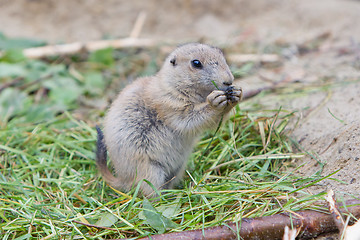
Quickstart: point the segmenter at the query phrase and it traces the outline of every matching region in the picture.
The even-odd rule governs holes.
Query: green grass
[[[107,186],[98,174],[94,160],[96,133],[94,126],[101,121],[108,102],[126,82],[140,75],[147,75],[155,73],[163,57],[157,49],[118,51],[107,49],[88,55],[55,58],[42,61],[23,59],[17,51],[10,52],[0,62],[0,69],[5,69],[0,76],[0,84],[14,83],[0,92],[0,233],[1,239],[88,239],[138,237],[171,231],[183,231],[225,224],[229,221],[241,222],[242,218],[264,216],[289,211],[311,208],[322,195],[311,195],[305,188],[321,180],[320,176],[300,177],[293,173],[296,169],[287,167],[293,161],[304,156],[300,153],[295,153],[284,129],[294,114],[283,109],[264,109],[255,101],[244,101],[233,111],[233,115],[216,131],[207,132],[194,150],[183,181],[177,189],[162,191],[160,201],[150,201],[138,197],[138,187],[129,193],[122,193]],[[231,66],[235,71],[242,66]],[[13,82],[17,78],[22,81]]]

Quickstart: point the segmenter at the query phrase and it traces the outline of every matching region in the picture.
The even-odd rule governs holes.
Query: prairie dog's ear
[[[174,56],[174,57],[170,59],[170,63],[174,66],[176,66],[176,56]]]

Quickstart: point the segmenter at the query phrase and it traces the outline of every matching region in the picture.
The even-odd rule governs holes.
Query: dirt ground
[[[49,0],[0,0],[0,31],[9,36],[18,36],[44,39],[50,42],[62,42],[85,41],[101,39],[107,36],[116,37],[125,37],[129,35],[139,12],[146,12],[146,21],[140,36],[171,42],[180,42],[204,40],[209,43],[223,45],[246,43],[258,43],[260,53],[273,43],[293,43],[294,47],[283,53],[286,58],[282,70],[273,77],[278,80],[285,76],[296,78],[303,84],[325,83],[331,80],[339,85],[328,91],[313,92],[306,96],[280,100],[272,105],[295,111],[300,123],[292,131],[292,136],[308,151],[317,157],[317,161],[313,159],[306,159],[299,163],[306,163],[299,171],[304,174],[309,174],[319,170],[323,164],[323,176],[340,169],[338,173],[333,176],[343,182],[326,180],[314,191],[334,189],[338,195],[347,198],[360,198],[360,83],[353,83],[360,78],[360,1],[352,0],[263,0],[259,1],[243,0],[189,0],[161,1],[157,0],[139,1],[111,0],[98,1],[94,0],[63,1]],[[296,46],[322,35],[326,36],[316,51],[300,55]],[[269,73],[260,71],[258,75],[246,78],[239,83],[245,90],[264,84],[259,75]]]

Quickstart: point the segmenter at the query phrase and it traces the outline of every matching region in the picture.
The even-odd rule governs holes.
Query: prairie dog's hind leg
[[[165,168],[164,167],[163,165],[156,161],[152,161],[147,169],[145,173],[143,173],[143,179],[145,179],[149,181],[155,188],[160,189],[170,189],[180,181],[182,177],[184,169],[185,166],[180,166],[173,169],[169,169]],[[144,182],[142,184],[143,195],[147,196],[147,195],[151,194],[155,191],[154,190],[148,183]],[[138,180],[143,180],[139,178],[138,178]]]
[[[150,164],[147,168],[143,168],[145,172],[141,173],[138,173],[137,182],[138,182],[144,179],[148,181],[157,189],[162,189],[165,184],[165,177],[166,175],[163,169],[159,166],[154,164]],[[154,189],[146,182],[142,182],[141,185],[142,193],[144,196],[148,196],[152,194],[153,194],[154,197]]]

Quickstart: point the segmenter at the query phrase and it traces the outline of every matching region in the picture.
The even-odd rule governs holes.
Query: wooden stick
[[[25,57],[35,59],[52,56],[61,55],[65,55],[74,54],[78,53],[82,51],[94,51],[110,47],[118,49],[118,48],[141,47],[154,47],[157,43],[153,40],[149,39],[129,38],[122,38],[124,39],[108,40],[103,40],[87,42],[77,42],[68,44],[54,45],[24,49],[23,53]]]
[[[157,46],[158,42],[152,39],[144,39],[138,38],[146,19],[146,12],[141,12],[138,17],[132,30],[129,38],[118,39],[112,40],[102,40],[86,42],[76,42],[67,44],[51,45],[44,46],[24,49],[23,52],[24,56],[28,58],[35,59],[59,55],[67,55],[74,54],[78,53],[82,51],[89,51],[89,52],[110,47],[117,49],[121,48],[140,47],[152,47]],[[273,54],[229,54],[227,57],[230,62],[238,63],[255,62],[270,63],[279,62],[281,59],[279,55]],[[0,57],[4,54],[0,51]]]
[[[156,240],[161,240],[170,239],[174,240],[187,239],[202,239],[211,240],[220,239],[224,240],[231,239],[237,239],[238,235],[245,240],[262,240],[273,239],[271,240],[281,239],[284,234],[285,225],[291,227],[299,229],[299,233],[298,237],[301,239],[310,239],[324,233],[336,231],[337,228],[330,214],[309,210],[306,211],[296,212],[296,214],[277,214],[272,216],[268,216],[256,218],[244,219],[238,223],[228,223],[225,225],[181,232],[176,232],[151,236],[151,238],[140,238],[143,240],[151,239]],[[347,208],[341,211],[344,213],[352,213],[356,218],[360,217],[360,200],[350,200],[346,202]]]
[[[138,38],[140,34],[146,19],[147,15],[145,11],[141,11],[143,12],[140,12],[137,18],[133,28],[129,36],[131,38]]]
[[[329,210],[331,214],[335,224],[339,231],[339,239],[350,240],[360,240],[360,221],[358,220],[354,225],[350,226],[348,226],[348,222],[349,218],[345,221],[338,206],[334,192],[330,189],[325,197],[327,201],[329,206]]]
[[[285,226],[284,231],[284,233],[283,240],[295,240],[297,233],[296,227],[295,229],[291,229],[287,226]]]
[[[344,230],[345,226],[345,222],[340,211],[338,206],[337,205],[334,192],[330,189],[331,190],[328,190],[327,194],[325,197],[329,205],[329,210],[333,218],[334,222],[340,233],[340,237],[341,236]]]
[[[0,92],[1,92],[5,89],[9,87],[15,86],[16,85],[25,79],[22,77],[16,77],[18,78],[14,78],[12,81],[2,84],[0,87]]]
[[[1,92],[5,89],[9,87],[13,87],[17,85],[23,81],[25,79],[22,77],[17,77],[11,81],[2,85],[0,85],[0,92]],[[42,81],[51,77],[52,75],[53,74],[48,74],[34,81],[27,83],[24,84],[17,87],[21,90],[23,90],[28,87],[38,83]]]

